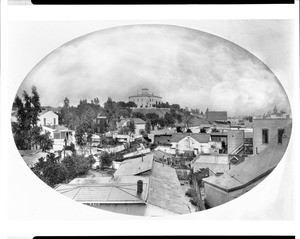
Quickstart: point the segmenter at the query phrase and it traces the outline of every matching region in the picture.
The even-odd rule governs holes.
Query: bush
[[[197,197],[193,197],[189,200],[192,205],[197,206],[198,204],[198,198]]]
[[[73,179],[78,176],[86,174],[90,168],[89,159],[82,156],[68,156],[62,160],[62,164],[67,168],[68,180]]]
[[[190,189],[192,188],[188,189],[186,193],[185,194],[186,196],[191,197],[197,197],[197,191],[196,193],[195,189]]]
[[[36,163],[32,169],[33,172],[43,181],[50,186],[53,187],[57,184],[61,183],[67,179],[68,173],[67,169],[63,164],[59,163],[59,161],[57,157],[56,159],[54,154],[48,154],[46,158],[46,161],[44,158],[40,158],[38,162],[39,163]]]
[[[113,161],[111,157],[108,152],[103,152],[103,154],[101,156],[101,169],[108,168],[109,168],[113,165]]]

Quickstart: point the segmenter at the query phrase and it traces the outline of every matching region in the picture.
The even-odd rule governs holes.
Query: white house
[[[58,123],[58,115],[52,111],[45,110],[43,111],[39,114],[39,120],[37,124],[41,126],[53,126],[58,125],[59,121]]]
[[[70,145],[72,142],[75,146],[75,131],[71,130],[70,131],[67,127],[59,125],[49,125],[45,126],[42,126],[44,133],[47,132],[51,133],[50,134],[50,137],[54,140],[53,149],[55,151],[62,150],[65,144]]]
[[[127,118],[129,119],[124,119],[119,122],[118,124],[118,128],[125,127],[125,126],[129,126],[130,121],[133,121],[135,126],[135,135],[136,135],[140,134],[141,130],[145,131],[146,122],[143,120],[139,118]]]
[[[201,133],[194,133],[196,134],[190,133],[175,133],[177,134],[173,134],[170,140],[171,146],[171,152],[172,154],[176,154],[176,150],[179,154],[186,153],[194,153],[192,154],[197,155],[200,153],[209,153],[210,145],[210,136],[209,134]]]
[[[145,88],[143,90],[142,88],[142,93],[137,95],[129,96],[129,101],[130,101],[134,102],[137,106],[139,108],[151,108],[155,107],[162,102],[162,97],[154,95],[153,93],[149,93],[149,89]]]

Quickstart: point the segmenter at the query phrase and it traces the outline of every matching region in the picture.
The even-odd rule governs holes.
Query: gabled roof
[[[132,159],[125,160],[122,162],[117,170],[114,174],[116,176],[136,175],[138,175],[146,172],[151,170],[153,162],[153,153],[149,154],[147,154],[142,157],[140,157]]]
[[[180,214],[185,214],[191,212],[189,208],[188,204],[186,200],[175,170],[174,168],[168,166],[157,162],[153,162],[153,167],[152,172],[150,176],[150,180],[148,197],[147,202],[155,206]]]
[[[176,129],[169,129],[171,130],[167,129],[161,129],[157,130],[154,130],[150,131],[150,134],[157,135],[169,135],[173,134],[177,132]]]
[[[189,122],[190,120],[189,126],[197,126],[209,124],[209,122],[205,119],[198,117],[194,116],[190,116]]]
[[[42,110],[39,114],[39,116],[41,116],[45,114],[45,113],[52,112],[53,114],[57,114],[56,113],[49,109],[46,109]]]
[[[68,184],[61,184],[55,188],[56,191],[72,199],[82,203],[113,204],[144,204],[147,197],[148,188],[149,184],[149,180],[147,177],[127,176],[123,176],[121,177],[110,177],[88,178],[77,178],[72,181]],[[137,193],[137,181],[142,179],[143,183],[143,190],[140,196]]]
[[[208,143],[210,139],[210,134],[202,133],[175,133],[177,134],[173,134],[170,140],[170,142],[178,142],[182,140],[183,139],[188,136],[194,139],[195,140],[200,143]]]
[[[163,159],[169,158],[173,158],[173,155],[172,155],[160,150],[155,150],[153,151],[154,155],[154,160],[161,161]]]
[[[244,162],[233,167],[229,170],[226,170],[223,175],[219,176],[213,176],[202,180],[207,183],[215,186],[224,190],[230,191],[235,190],[256,181],[265,176],[269,173],[275,168],[282,158],[287,148],[291,133],[292,124],[291,123],[285,126],[285,134],[287,135],[283,140],[283,144],[277,144],[277,136],[271,139],[268,147],[263,150],[258,154],[251,156],[245,158]]]
[[[208,111],[207,114],[207,120],[211,122],[214,121],[227,121],[227,111]]]
[[[145,124],[147,123],[143,120],[139,118],[131,118],[131,121],[132,119],[134,123],[137,124]]]

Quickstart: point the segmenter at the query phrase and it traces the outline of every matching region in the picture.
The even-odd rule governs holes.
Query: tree
[[[108,168],[109,168],[113,165],[113,161],[108,152],[107,153],[106,151],[102,153],[101,158],[101,169]]]
[[[66,97],[64,100],[64,106],[62,107],[68,108],[70,106],[70,102],[68,98]]]
[[[168,126],[173,126],[175,122],[173,117],[171,113],[167,112],[164,117],[165,120],[165,124]]]
[[[39,121],[39,114],[42,110],[41,111],[40,97],[35,86],[33,86],[32,89],[32,96],[30,97],[30,101],[32,106],[30,110],[31,114],[31,118],[32,122],[31,121],[32,126],[36,126],[38,121]]]
[[[76,129],[75,138],[76,139],[76,143],[80,146],[82,151],[88,146],[89,146],[91,150],[92,142],[92,137],[94,130],[93,125],[91,120],[87,119],[81,123],[80,124]]]
[[[130,132],[134,134],[135,132],[135,128],[136,128],[135,124],[133,120],[130,120],[129,123],[128,127]]]
[[[180,109],[180,105],[178,104],[172,104],[171,107],[171,109],[179,110]]]
[[[98,98],[94,98],[94,104],[96,105],[100,105],[100,102]]]
[[[131,108],[137,108],[137,106],[134,102],[130,101],[126,103],[126,107]]]
[[[40,150],[41,148],[43,152],[44,150],[44,152],[53,148],[53,143],[55,142],[51,139],[50,134],[50,132],[45,132],[47,133],[41,134],[37,137],[37,141],[40,146]]]
[[[124,101],[121,101],[117,102],[117,105],[122,108],[126,108],[127,106],[127,105]]]
[[[157,121],[157,123],[160,127],[164,128],[166,125],[166,120],[164,118],[160,117]]]
[[[145,131],[148,135],[150,133],[151,129],[151,124],[149,120],[147,120],[146,123],[145,127]]]
[[[14,105],[17,109],[17,123],[12,126],[15,142],[18,149],[24,149],[22,150],[31,149],[34,147],[38,148],[39,138],[41,132],[41,128],[37,126],[39,119],[39,114],[41,111],[40,100],[39,95],[35,86],[32,86],[32,93],[31,97],[26,91],[23,92],[23,96],[24,104],[20,97],[16,96],[14,101]]]
[[[176,130],[178,133],[182,133],[183,132],[181,127],[179,125],[178,127],[177,125]]]
[[[142,113],[138,111],[136,112],[132,112],[132,118],[139,118],[145,121],[147,120],[147,117]]]
[[[201,128],[200,131],[200,133],[206,133],[206,130],[203,128]]]
[[[158,123],[159,115],[158,115],[155,113],[147,113],[146,116],[147,119],[149,120],[152,127],[153,130],[154,128],[154,126]]]
[[[92,165],[96,163],[96,161],[93,155],[89,155],[87,159],[88,159],[88,162],[90,166],[91,169]]]
[[[54,156],[56,155],[52,154],[47,154],[46,159],[44,158],[40,158],[38,162],[36,163],[32,169],[33,172],[43,181],[50,186],[53,187],[58,184],[61,183],[67,179],[67,170],[65,166],[63,164],[59,163],[59,159]]]
[[[76,155],[73,154],[72,156],[68,156],[66,157],[62,160],[62,164],[66,167],[67,171],[67,177],[70,181],[71,180],[79,176],[84,175],[87,173],[90,167],[90,162],[91,162],[89,158],[85,158],[84,156]]]
[[[209,109],[207,107],[205,114],[207,117],[209,110]]]
[[[64,158],[61,163],[64,165],[67,170],[67,178],[72,179],[76,177],[77,176],[76,165],[75,158],[71,156],[68,156]]]
[[[275,104],[273,111],[273,114],[277,114],[278,112],[278,110]]]

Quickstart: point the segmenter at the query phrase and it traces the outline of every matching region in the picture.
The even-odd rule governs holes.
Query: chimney
[[[142,180],[138,180],[137,183],[137,194],[139,194],[140,195],[143,191],[143,181]]]

